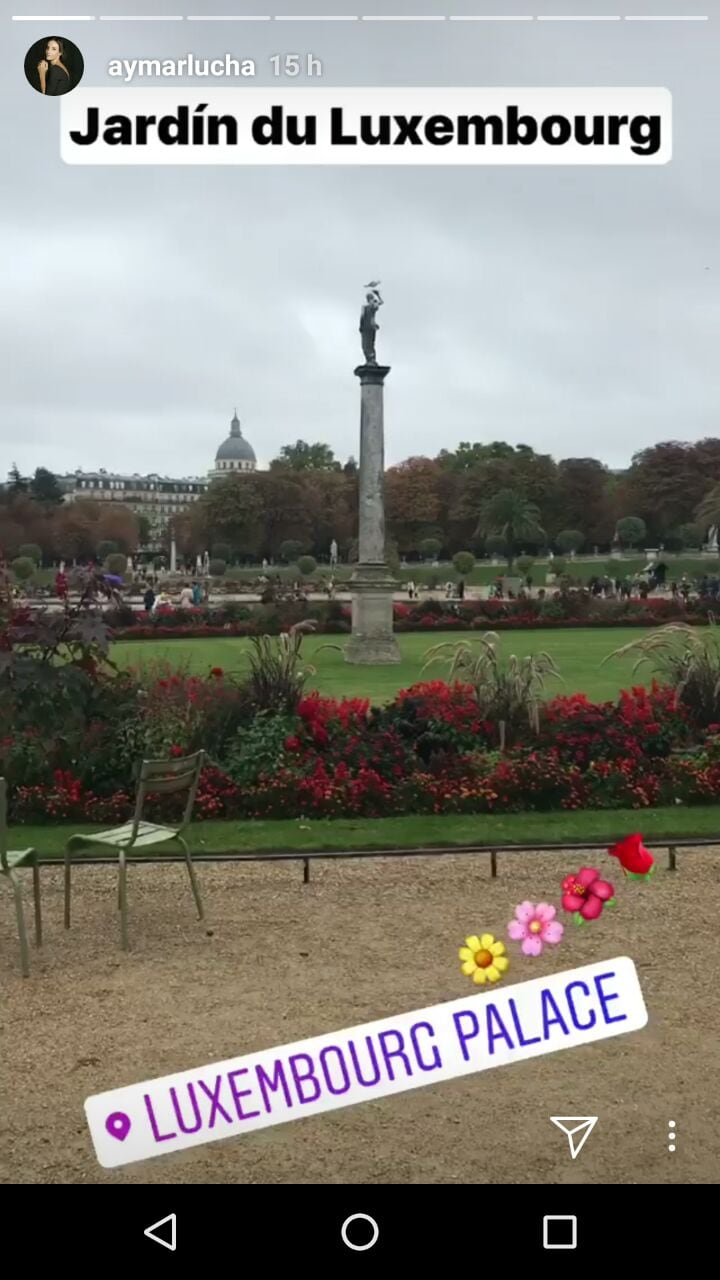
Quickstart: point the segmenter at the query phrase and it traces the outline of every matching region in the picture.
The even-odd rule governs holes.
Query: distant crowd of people
[[[594,574],[586,581],[562,573],[550,591],[575,590],[596,598],[628,600],[645,599],[652,593],[669,593],[674,600],[681,599],[687,603],[691,597],[720,599],[720,574],[706,572],[693,579],[685,573],[675,579],[669,579],[670,568],[663,560],[649,565],[643,572],[630,575]],[[129,594],[141,594],[145,611],[151,614],[161,607],[178,607],[182,609],[200,607],[208,602],[208,578],[180,577],[178,584],[169,591],[165,571],[160,570],[165,580],[159,590],[160,573],[152,564],[140,564],[134,567],[135,578]],[[237,590],[259,595],[264,601],[306,601],[311,593],[325,593],[329,601],[335,599],[337,590],[350,590],[350,583],[337,583],[333,572],[318,579],[287,581],[279,572],[269,573],[271,564],[264,560],[263,573],[249,581],[238,582]],[[488,594],[491,599],[546,598],[546,588],[534,589],[533,575],[529,572],[520,578],[513,591],[507,584],[507,576],[499,575],[489,588]],[[66,601],[70,587],[69,576],[62,562],[55,575],[53,590],[57,600]],[[444,586],[445,600],[462,602],[466,595],[466,581],[462,577],[456,582],[448,580]],[[410,602],[438,589],[410,578],[403,587]],[[18,583],[13,593],[39,596],[48,593],[48,587],[24,591]]]

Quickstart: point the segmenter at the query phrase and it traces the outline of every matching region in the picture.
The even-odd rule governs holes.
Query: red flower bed
[[[717,602],[701,600],[693,602],[690,614],[680,602],[665,598],[624,601],[595,599],[575,590],[567,595],[555,592],[543,599],[494,599],[451,602],[430,599],[414,602],[393,602],[394,629],[398,632],[453,632],[464,629],[495,630],[579,628],[583,627],[651,627],[673,618],[695,625],[704,625]],[[348,630],[352,611],[346,604],[328,603],[279,602],[268,605],[221,605],[210,608],[181,609],[163,605],[152,616],[142,611],[132,615],[128,609],[108,618],[115,640],[137,640],[278,634],[303,618],[312,618],[319,634],[335,634]]]
[[[332,699],[313,692],[302,697],[294,710],[256,712],[245,691],[215,667],[205,679],[162,668],[141,687],[132,685],[133,673],[125,677],[124,697],[137,687],[137,708],[123,702],[121,722],[104,715],[100,704],[75,739],[45,741],[42,730],[24,729],[0,736],[0,771],[9,778],[13,821],[60,820],[116,825],[132,817],[135,785],[134,763],[141,758],[184,755],[203,746],[208,755],[195,802],[197,818],[378,816],[409,813],[472,813],[630,808],[711,802],[720,798],[720,726],[695,731],[671,690],[657,684],[625,690],[615,702],[592,703],[582,694],[557,697],[543,705],[538,733],[527,732],[515,747],[502,755],[496,750],[497,726],[482,718],[470,684],[424,681],[400,692],[389,706],[375,707],[365,698]],[[167,821],[180,816],[173,807],[177,796],[150,799],[150,815]]]

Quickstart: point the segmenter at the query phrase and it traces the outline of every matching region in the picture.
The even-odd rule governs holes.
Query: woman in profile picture
[[[49,96],[59,96],[69,91],[72,87],[71,75],[63,61],[65,54],[63,41],[55,37],[50,37],[47,42],[44,59],[39,62],[37,67],[40,83],[40,92]]]

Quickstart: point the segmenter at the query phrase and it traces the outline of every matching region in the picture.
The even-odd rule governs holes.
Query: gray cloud
[[[22,469],[98,467],[182,474],[206,472],[236,404],[245,432],[263,461],[296,437],[327,440],[341,458],[358,451],[358,394],[352,371],[359,358],[357,319],[363,281],[380,276],[386,289],[378,352],[393,367],[387,386],[388,460],[451,447],[462,439],[509,439],[561,456],[591,453],[618,467],[636,450],[657,440],[719,434],[718,145],[716,129],[719,3],[704,2],[708,24],[424,24],[74,24],[66,32],[85,52],[85,85],[112,83],[104,72],[110,57],[244,54],[258,59],[258,84],[270,82],[268,54],[310,49],[325,62],[325,84],[666,85],[674,95],[675,153],[671,165],[654,168],[399,169],[83,168],[64,166],[58,156],[58,103],[31,92],[21,65],[28,44],[47,33],[28,23],[9,23],[10,74],[3,83],[5,130],[2,238],[5,254],[2,348],[4,359],[0,476],[15,459]],[[451,11],[526,11],[522,4],[464,2]],[[417,1],[406,12],[441,12],[447,7]],[[563,2],[553,12],[573,12],[580,6]],[[603,0],[594,11],[619,7]]]

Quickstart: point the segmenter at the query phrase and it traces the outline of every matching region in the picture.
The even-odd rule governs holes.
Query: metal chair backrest
[[[131,840],[135,839],[143,816],[144,805],[148,795],[180,793],[187,792],[187,799],[180,827],[172,827],[180,836],[190,823],[201,772],[205,758],[205,752],[201,750],[191,756],[161,760],[144,760],[141,766]]]
[[[7,841],[7,784],[5,778],[0,778],[0,866],[3,871],[8,871],[7,850],[8,846]]]

